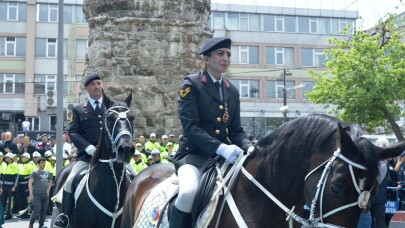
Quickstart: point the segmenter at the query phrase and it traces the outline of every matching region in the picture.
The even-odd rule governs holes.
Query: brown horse
[[[298,118],[286,123],[258,142],[252,154],[246,155],[242,161],[243,165],[240,169],[236,169],[236,177],[229,193],[235,201],[236,211],[226,203],[222,211],[217,209],[222,205],[221,199],[209,227],[273,227],[303,226],[324,227],[342,226],[347,227],[356,227],[360,215],[368,203],[368,196],[375,194],[379,160],[395,157],[405,150],[405,143],[385,148],[377,147],[365,138],[361,137],[361,133],[357,127],[345,125],[335,118],[324,115],[312,115]],[[168,165],[145,170],[135,178],[128,191],[125,201],[122,222],[122,227],[132,227],[137,218],[144,200],[151,189],[175,171]],[[300,217],[305,203],[311,209],[309,218]]]

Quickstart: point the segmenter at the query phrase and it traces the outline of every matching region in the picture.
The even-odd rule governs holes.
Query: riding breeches
[[[196,192],[202,175],[199,169],[191,164],[186,164],[181,166],[178,170],[179,190],[178,197],[175,203],[176,208],[183,212],[189,213],[191,212]]]
[[[88,166],[89,164],[88,162],[82,161],[78,161],[73,167],[66,181],[65,185],[64,190],[70,193],[72,193],[72,183],[74,179],[74,178],[79,171],[84,168]]]

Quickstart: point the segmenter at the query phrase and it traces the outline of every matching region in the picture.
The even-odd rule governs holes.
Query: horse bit
[[[240,171],[265,194],[287,214],[286,221],[289,221],[289,226],[293,228],[292,219],[293,219],[304,227],[320,227],[335,228],[340,226],[323,223],[323,219],[331,215],[348,208],[358,205],[359,208],[363,209],[367,206],[370,195],[370,191],[362,191],[357,182],[353,171],[353,167],[363,170],[367,170],[366,166],[353,162],[341,154],[340,148],[333,152],[333,156],[307,174],[304,181],[317,170],[325,165],[322,175],[317,185],[317,190],[311,204],[310,213],[310,218],[307,220],[294,213],[295,206],[289,209],[257,181],[243,166],[243,164],[249,154],[245,155],[241,154],[236,163],[224,178],[220,186],[220,187],[225,189],[224,198],[228,205],[239,227],[247,228],[248,227],[242,217],[230,193],[230,189],[236,176]],[[337,208],[323,215],[322,208],[322,202],[325,185],[333,164],[337,157],[348,164],[353,184],[356,190],[359,194],[358,201]],[[315,219],[315,210],[319,194],[321,195],[320,200],[320,216]],[[227,188],[224,184],[230,179],[230,180]]]
[[[122,206],[118,211],[120,195],[120,190],[122,182],[124,178],[125,173],[125,165],[123,170],[122,175],[119,182],[118,182],[113,166],[113,162],[117,161],[118,152],[118,148],[117,143],[121,136],[125,135],[129,135],[132,142],[132,126],[129,121],[127,117],[127,113],[132,110],[128,108],[123,106],[115,106],[110,108],[104,113],[112,112],[117,114],[118,118],[116,119],[112,129],[112,133],[114,133],[118,121],[123,119],[126,120],[130,127],[130,131],[126,130],[120,131],[115,137],[110,132],[107,126],[105,114],[104,118],[105,128],[108,134],[108,136],[111,142],[112,153],[115,153],[115,158],[105,159],[99,159],[99,162],[108,163],[113,173],[113,177],[117,188],[117,201],[115,207],[115,212],[110,212],[97,201],[91,193],[88,186],[88,177],[86,183],[86,189],[90,199],[100,210],[113,219],[111,227],[114,227],[116,219],[122,214],[123,208]],[[125,110],[120,112],[113,109],[120,109],[120,108]]]

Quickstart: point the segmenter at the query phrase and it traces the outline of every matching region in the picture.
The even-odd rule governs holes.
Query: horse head
[[[129,163],[131,156],[135,151],[135,149],[132,143],[133,127],[134,116],[131,112],[130,106],[132,98],[132,89],[130,93],[124,102],[111,100],[103,91],[103,102],[106,109],[104,117],[104,126],[101,139],[100,139],[104,141],[107,148],[100,148],[101,153],[100,156],[101,159],[110,159],[115,160],[120,163]]]
[[[342,127],[341,123],[338,122],[335,134],[336,143],[336,147],[332,155],[329,152],[329,158],[321,162],[314,162],[312,167],[309,168],[310,172],[306,177],[304,192],[306,204],[311,210],[311,215],[308,221],[337,225],[345,227],[351,227],[356,224],[361,214],[367,207],[372,196],[376,193],[378,188],[377,177],[379,174],[379,161],[399,156],[401,152],[405,150],[405,144],[403,143],[392,146],[382,148],[375,145],[370,141],[362,136],[362,132],[359,127],[354,126]]]

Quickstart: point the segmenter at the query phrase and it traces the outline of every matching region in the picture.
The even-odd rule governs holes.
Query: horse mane
[[[363,156],[365,161],[365,166],[370,168],[371,173],[364,172],[371,177],[378,171],[378,159],[372,151],[372,143],[362,137],[362,133],[361,128],[341,122],[336,118],[327,115],[319,114],[313,114],[292,120],[284,124],[265,137],[259,140],[256,147],[258,148],[248,158],[247,162],[258,156],[260,162],[257,166],[258,179],[267,180],[273,180],[281,178],[287,178],[304,174],[308,166],[307,162],[314,153],[320,154],[330,152],[330,148],[338,148],[335,137],[329,137],[337,132],[339,122],[344,130],[349,131],[353,141]],[[282,166],[289,166],[283,168]]]

